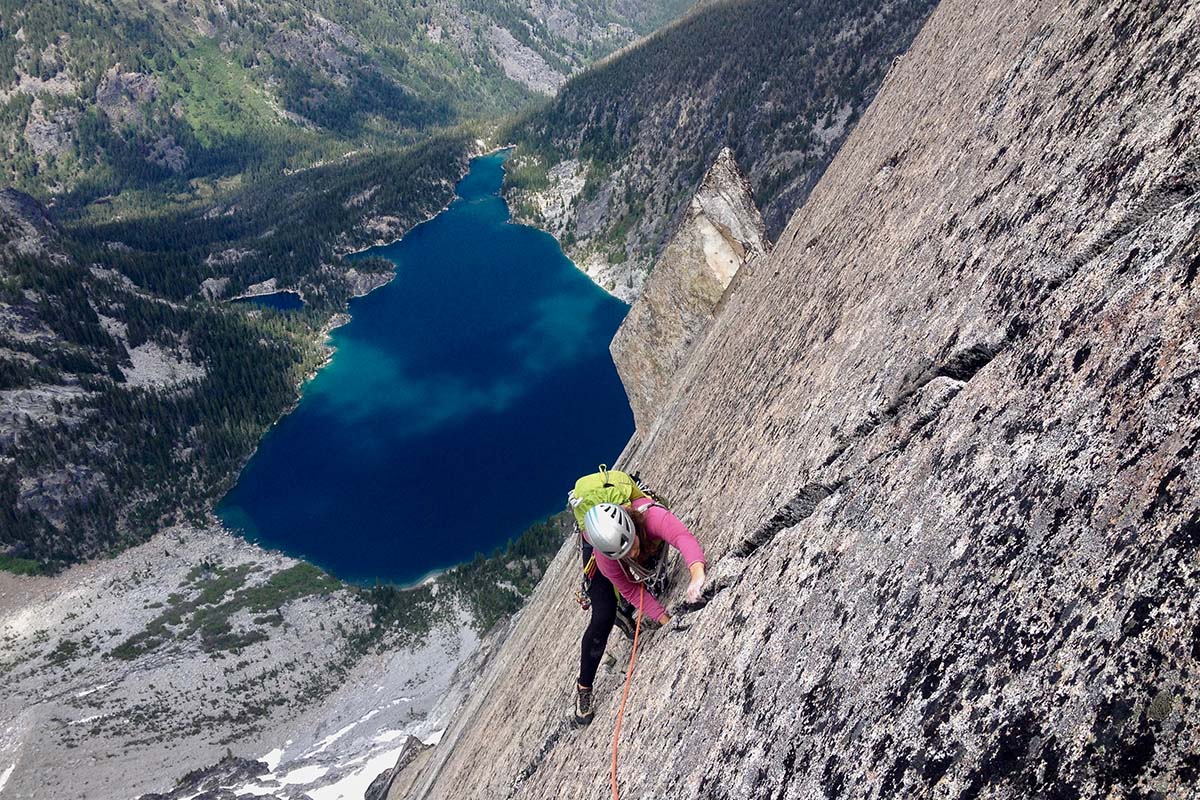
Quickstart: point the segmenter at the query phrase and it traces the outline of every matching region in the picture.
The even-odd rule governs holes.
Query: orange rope
[[[642,618],[642,608],[644,596],[644,586],[640,586],[638,614],[633,641],[630,661],[613,737],[612,750],[611,781],[612,794],[613,800],[619,800],[619,795],[617,773],[619,736],[637,654],[638,640]]]

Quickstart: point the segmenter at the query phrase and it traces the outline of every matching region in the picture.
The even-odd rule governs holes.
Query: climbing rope
[[[619,800],[619,794],[617,774],[619,736],[637,654],[638,642],[642,617],[642,610],[644,595],[644,586],[640,586],[637,618],[630,660],[620,706],[617,717],[612,746],[611,783],[613,800]]]

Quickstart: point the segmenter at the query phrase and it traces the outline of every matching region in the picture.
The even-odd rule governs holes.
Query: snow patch
[[[76,720],[70,721],[67,725],[81,725],[106,716],[103,714],[95,714]]]
[[[260,759],[267,764],[268,772],[274,772],[279,765],[284,752],[283,748],[275,748],[267,753]]]
[[[368,759],[362,767],[328,786],[311,789],[306,793],[314,800],[360,800],[375,778],[384,771],[394,766],[404,747],[382,752]]]
[[[272,795],[278,790],[279,786],[268,786],[257,784],[240,787],[236,791],[237,796],[240,797],[247,794],[257,796]]]
[[[316,765],[310,765],[293,770],[278,780],[283,785],[301,784],[308,784],[320,779],[328,772],[330,768],[326,766]]]
[[[326,750],[329,746],[348,733],[358,724],[356,722],[345,726],[329,736],[319,741],[314,749],[309,753],[314,754],[318,754]]]

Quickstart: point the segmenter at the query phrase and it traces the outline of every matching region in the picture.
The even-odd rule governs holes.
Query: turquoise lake
[[[218,509],[219,517],[254,541],[312,561],[345,581],[406,583],[504,544],[532,523],[565,507],[565,497],[576,477],[616,458],[633,432],[633,417],[607,348],[628,307],[597,287],[565,257],[551,235],[509,222],[509,210],[499,195],[505,153],[473,159],[469,173],[457,186],[458,199],[439,216],[413,229],[400,242],[366,251],[396,264],[396,280],[349,305],[353,320],[331,334],[336,356],[304,387],[298,407],[271,429]]]

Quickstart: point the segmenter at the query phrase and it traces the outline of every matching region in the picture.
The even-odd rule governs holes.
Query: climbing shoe
[[[628,639],[633,640],[635,633],[635,623],[627,613],[622,609],[618,608],[615,615],[615,625]]]
[[[575,709],[575,720],[578,725],[589,725],[593,718],[592,692],[592,688],[585,688],[577,685]]]

